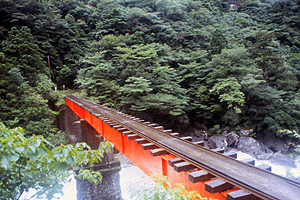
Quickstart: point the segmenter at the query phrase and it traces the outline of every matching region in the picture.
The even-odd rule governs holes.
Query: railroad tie
[[[153,128],[155,128],[155,129],[163,131],[164,129],[164,127],[162,126],[158,126]]]
[[[95,112],[91,112],[92,115],[95,116],[98,114]]]
[[[138,144],[142,144],[149,143],[149,141],[144,138],[137,138],[139,139],[135,139],[135,143]]]
[[[104,116],[102,114],[96,113],[93,115],[98,118]]]
[[[116,130],[118,131],[116,132],[121,132],[128,131],[128,129],[126,128],[120,128]]]
[[[255,160],[254,160],[250,158],[245,158],[247,159],[238,160],[244,163],[250,164],[251,165],[255,165]]]
[[[103,117],[100,116],[100,117],[97,118],[102,122],[104,121],[102,120],[108,119]]]
[[[112,127],[115,129],[118,129],[123,127],[120,125],[116,125]]]
[[[179,137],[180,134],[176,132],[177,133],[172,133],[169,135],[173,136],[177,137],[175,136]]]
[[[216,180],[211,181],[205,184],[205,190],[213,194],[215,193],[224,191],[229,189],[232,188],[233,185],[227,182],[225,182],[220,179],[216,179]]]
[[[170,159],[168,162],[168,164],[172,167],[174,167],[174,164],[177,163],[183,162],[184,160],[180,158],[172,158],[174,159]]]
[[[242,190],[236,190],[238,191],[231,192],[227,194],[227,196],[226,200],[258,200],[259,198],[253,195]]]
[[[190,180],[193,184],[194,183],[206,181],[210,179],[216,177],[211,174],[203,170],[199,170],[201,171],[197,171],[189,173],[188,176],[189,182]]]
[[[169,154],[166,150],[162,149],[154,149],[150,150],[150,152],[152,156],[157,156]]]
[[[204,141],[199,141],[195,142],[192,142],[193,144],[198,145],[204,147]]]
[[[175,163],[174,166],[174,170],[177,172],[188,171],[192,169],[197,168],[195,166],[187,162],[182,162],[178,163]]]
[[[151,143],[145,143],[147,144],[142,144],[142,149],[145,150],[153,149],[158,148],[155,144]]]
[[[164,133],[171,134],[172,132],[172,130],[170,129],[166,130],[163,130]]]
[[[103,117],[99,117],[99,119],[103,122],[106,120],[110,120],[106,117],[104,115]]]
[[[233,152],[226,152],[224,153],[223,154],[223,155],[233,158],[237,159],[235,158],[237,158],[237,153]]]
[[[269,171],[271,172],[272,170],[271,166],[270,166],[266,164],[261,164],[255,167],[257,167],[257,168]]]
[[[131,131],[124,131],[123,134],[123,136],[127,136],[131,134],[133,134],[133,132]]]
[[[129,134],[131,135],[127,135],[128,140],[132,140],[140,138],[141,137],[137,134]]]
[[[211,149],[214,151],[220,153],[224,153],[224,149],[220,148],[215,148],[217,149]]]
[[[191,136],[187,136],[185,137],[180,137],[180,139],[185,140],[192,142],[192,137]]]
[[[110,126],[111,127],[112,127],[117,125],[119,125],[114,122],[107,122],[106,124]]]

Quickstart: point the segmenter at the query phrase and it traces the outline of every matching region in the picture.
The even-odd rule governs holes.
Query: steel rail
[[[124,116],[115,111],[111,110],[87,100],[82,99],[74,96],[68,96],[67,98],[76,103],[83,105],[88,111],[97,113],[102,115],[133,132],[146,139],[163,149],[174,155],[179,157],[188,162],[218,177],[223,180],[232,184],[262,199],[275,200],[275,199],[282,200],[291,200],[300,199],[300,183],[292,180],[255,167],[251,165],[244,163],[209,149],[196,145],[192,143],[170,135],[146,125],[142,123]]]

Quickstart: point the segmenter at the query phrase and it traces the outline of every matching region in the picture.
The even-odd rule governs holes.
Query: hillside
[[[0,120],[10,127],[22,126],[28,134],[52,135],[56,133],[56,119],[59,109],[56,104],[59,99],[59,91],[64,87],[78,90],[81,96],[122,111],[182,132],[204,131],[209,135],[219,134],[224,128],[237,131],[244,129],[254,129],[253,136],[258,137],[300,138],[299,132],[300,118],[300,29],[300,0],[200,0],[196,1],[180,0],[21,0],[1,0],[0,5],[0,70]]]

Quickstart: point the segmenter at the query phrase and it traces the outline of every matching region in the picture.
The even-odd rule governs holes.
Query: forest
[[[63,105],[61,97],[65,89],[74,92],[79,96],[141,118],[187,134],[196,130],[201,131],[209,136],[219,134],[225,128],[238,132],[243,129],[253,129],[252,137],[274,137],[286,139],[299,139],[300,115],[300,0],[70,0],[0,0],[0,120],[8,127],[23,127],[26,135],[42,135],[51,141],[60,143],[52,138],[62,134],[57,128],[59,112]]]

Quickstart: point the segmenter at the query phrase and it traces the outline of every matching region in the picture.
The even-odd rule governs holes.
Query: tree
[[[126,80],[126,84],[124,86],[120,87],[120,91],[122,94],[120,105],[121,108],[125,110],[129,110],[139,112],[147,110],[148,106],[144,101],[146,96],[153,90],[150,86],[150,81],[142,77],[130,77]]]
[[[2,50],[1,54],[0,65],[2,72],[0,78],[1,78],[0,89],[1,92],[0,97],[1,106],[0,107],[0,120],[10,127],[22,126],[25,130],[25,133],[29,135],[34,134],[47,136],[47,135],[58,131],[54,125],[57,112],[53,111],[50,107],[54,108],[54,103],[58,98],[58,93],[53,90],[55,85],[52,82],[47,76],[47,72],[46,63],[43,62],[43,56],[40,52],[40,48],[36,45],[35,40],[28,27],[17,28],[13,27],[11,31],[9,31],[9,37],[1,43]]]
[[[220,54],[222,49],[227,48],[228,41],[222,33],[220,29],[216,29],[212,36],[212,38],[210,42],[210,46],[208,48],[210,55],[219,54]]]
[[[95,163],[100,162],[104,153],[108,153],[111,149],[109,143],[101,143],[98,149],[92,150],[86,143],[77,143],[74,147],[70,145],[62,145],[54,147],[41,136],[32,135],[31,137],[26,138],[22,128],[7,129],[3,123],[0,123],[0,170],[1,174],[0,179],[0,199],[20,199],[21,195],[33,188],[37,191],[32,197],[52,199],[54,194],[62,193],[63,182],[66,182],[72,173],[79,178],[97,184],[101,181],[102,177],[100,172],[95,172],[80,168],[88,163],[91,167]],[[79,170],[77,175],[69,169]]]
[[[201,121],[208,126],[214,126],[215,124],[232,125],[236,125],[241,121],[240,116],[242,113],[245,101],[245,91],[241,84],[246,74],[252,71],[253,67],[249,58],[249,54],[245,48],[238,48],[234,49],[226,49],[219,54],[215,55],[211,61],[205,64],[191,63],[187,65],[181,65],[180,69],[182,70],[183,78],[182,83],[189,84],[188,91],[190,102],[189,115],[193,122]],[[188,71],[192,71],[189,73],[185,73]]]
[[[255,62],[260,69],[262,69],[264,79],[270,86],[275,87],[279,89],[294,90],[297,84],[296,76],[289,68],[289,67],[284,64],[284,60],[276,52],[276,48],[272,44],[275,39],[276,33],[263,31],[263,32],[258,33],[256,37],[258,38],[256,42],[250,49],[252,55],[255,59]]]
[[[126,45],[126,36],[117,36],[108,35],[103,37],[100,42],[93,42],[90,56],[87,55],[81,62],[83,67],[79,72],[76,82],[80,84],[80,88],[87,93],[86,97],[106,105],[114,106],[125,112],[133,114],[138,117],[157,122],[164,121],[165,125],[170,126],[174,125],[177,120],[187,125],[188,121],[185,111],[187,105],[186,90],[180,87],[177,71],[170,67],[165,59],[168,55],[169,46],[154,43],[150,45]]]
[[[89,98],[95,102],[100,103],[106,106],[116,106],[116,102],[118,97],[120,93],[119,90],[119,86],[116,81],[118,72],[116,68],[109,63],[99,63],[94,66],[89,67],[80,69],[77,77],[76,82],[82,90],[82,93],[86,94],[82,97]],[[94,59],[99,55],[95,53]]]
[[[41,73],[47,73],[46,63],[43,62],[43,55],[39,52],[39,48],[37,44],[35,44],[35,39],[31,33],[30,29],[25,26],[20,29],[13,27],[8,34],[8,38],[1,43],[2,51],[5,55],[7,63],[13,64],[13,68],[14,67],[18,68],[21,74],[25,81],[28,81],[30,86],[36,86],[37,80],[37,75]]]
[[[97,22],[96,30],[97,30],[99,34],[114,34],[112,33],[118,34],[122,34],[126,33],[126,25],[124,21],[123,13],[121,9],[125,9],[120,6],[116,8],[112,8],[111,10],[107,10],[107,12],[103,12],[101,18],[102,20]]]
[[[241,92],[241,86],[238,82],[236,78],[232,77],[228,78],[222,79],[217,79],[217,82],[209,92],[215,95],[218,95],[218,99],[219,99],[221,103],[223,102],[227,104],[227,109],[228,109],[236,115],[241,113],[242,112],[241,108],[243,107],[245,100],[244,98],[245,96],[243,92]],[[233,123],[234,126],[237,123]]]

